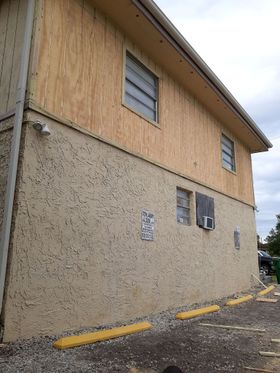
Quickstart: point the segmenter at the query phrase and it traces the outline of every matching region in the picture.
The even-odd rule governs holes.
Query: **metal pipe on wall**
[[[21,59],[18,82],[16,96],[16,102],[15,117],[9,163],[5,200],[4,213],[0,246],[0,314],[2,310],[5,282],[7,262],[10,239],[11,228],[13,208],[17,174],[22,125],[26,92],[29,62],[30,55],[35,5],[35,0],[28,0],[24,38],[22,48]]]

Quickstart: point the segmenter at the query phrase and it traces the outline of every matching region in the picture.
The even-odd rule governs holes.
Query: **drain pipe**
[[[16,101],[15,116],[10,156],[7,182],[2,230],[0,248],[0,314],[2,311],[7,262],[11,228],[12,216],[15,191],[20,145],[22,125],[26,92],[29,61],[33,24],[35,5],[35,0],[28,0],[25,30],[23,43],[22,47],[20,68],[16,96]]]

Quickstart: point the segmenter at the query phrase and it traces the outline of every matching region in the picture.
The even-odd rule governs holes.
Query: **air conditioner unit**
[[[213,230],[214,228],[214,219],[210,217],[207,216],[203,216],[203,227],[204,229]]]

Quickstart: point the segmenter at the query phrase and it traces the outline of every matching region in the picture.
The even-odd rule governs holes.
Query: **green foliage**
[[[276,216],[277,220],[275,228],[271,229],[271,230],[265,240],[268,244],[269,249],[269,253],[273,256],[280,256],[280,214],[279,214],[277,215]]]

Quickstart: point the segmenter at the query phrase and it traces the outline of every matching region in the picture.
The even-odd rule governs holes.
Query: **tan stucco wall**
[[[9,163],[11,143],[12,139],[12,131],[13,117],[6,120],[0,121],[0,233],[1,235],[2,228],[4,209],[4,205],[6,189],[7,180]]]
[[[205,188],[61,124],[47,120],[52,134],[48,137],[41,137],[29,124],[26,130],[25,145],[18,201],[18,208],[14,231],[8,282],[6,292],[4,341],[13,340],[17,338],[56,333],[69,329],[127,320],[186,304],[211,300],[250,287],[250,272],[257,273],[256,238],[254,214],[252,207]],[[213,197],[215,201],[216,229],[210,233],[195,226],[194,205],[192,211],[192,226],[179,225],[176,221],[176,185],[194,192],[199,191]],[[155,215],[155,241],[149,242],[140,240],[141,209],[151,210]],[[241,227],[241,251],[234,249],[233,232],[236,225]]]

